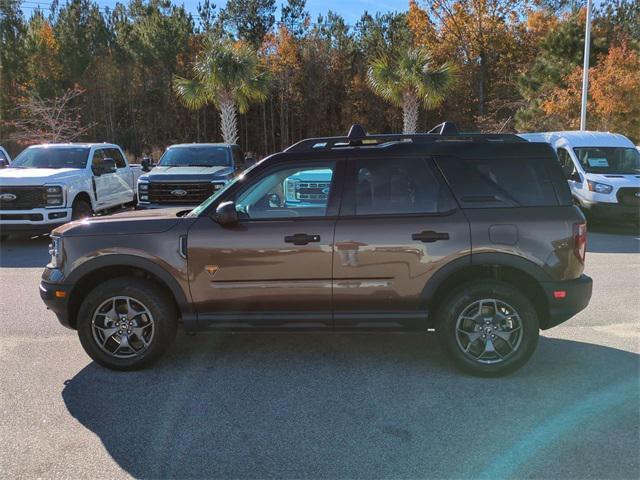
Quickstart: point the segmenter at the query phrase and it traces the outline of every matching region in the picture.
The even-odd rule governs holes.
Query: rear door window
[[[558,205],[557,196],[543,159],[504,158],[492,159],[463,159],[454,157],[438,158],[438,163],[459,202],[464,208],[553,206]]]
[[[355,215],[435,214],[454,209],[456,206],[446,186],[441,184],[428,164],[428,160],[420,158],[377,158],[356,160],[355,191]]]

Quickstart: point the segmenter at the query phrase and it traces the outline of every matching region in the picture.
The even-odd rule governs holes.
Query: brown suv
[[[251,331],[422,332],[434,327],[456,364],[471,373],[496,376],[520,368],[536,349],[539,330],[551,328],[587,307],[593,283],[583,272],[587,229],[582,213],[572,205],[571,195],[553,150],[547,144],[527,142],[513,135],[459,134],[447,124],[437,133],[409,135],[367,135],[355,125],[348,136],[305,140],[258,163],[191,212],[178,209],[136,212],[66,224],[52,233],[51,262],[44,271],[40,289],[43,300],[65,326],[77,329],[83,347],[96,362],[113,369],[128,370],[149,364],[168,349],[180,321],[188,333],[205,330]]]

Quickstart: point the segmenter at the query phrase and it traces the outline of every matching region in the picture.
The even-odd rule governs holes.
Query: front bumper
[[[40,208],[28,210],[0,210],[0,232],[3,234],[39,234],[48,233],[52,230],[72,220],[72,208]]]
[[[161,203],[163,204],[155,203],[138,203],[135,208],[138,210],[164,209],[184,208],[184,210],[191,210],[200,204],[184,204],[186,203],[177,204]]]
[[[583,210],[594,217],[601,219],[606,219],[622,221],[636,222],[636,223],[640,222],[640,206],[626,205],[618,203],[598,202],[592,202],[581,200],[580,202]]]
[[[545,291],[549,304],[548,315],[547,319],[541,319],[540,328],[544,330],[551,328],[569,319],[587,307],[591,298],[593,283],[591,278],[586,275],[582,275],[574,280],[570,280],[554,282],[542,282],[542,286]],[[563,298],[556,298],[553,292],[565,292]]]
[[[46,267],[43,273],[41,282],[39,288],[40,296],[47,308],[55,313],[60,323],[67,328],[75,328],[70,324],[69,305],[69,297],[73,286],[62,284],[57,282],[62,279],[62,272],[54,268]]]

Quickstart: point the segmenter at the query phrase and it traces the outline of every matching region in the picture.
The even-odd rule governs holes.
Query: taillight
[[[574,254],[582,264],[584,264],[586,252],[587,234],[587,227],[586,223],[575,223],[573,227],[573,246]]]

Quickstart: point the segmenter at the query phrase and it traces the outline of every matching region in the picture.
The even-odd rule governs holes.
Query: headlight
[[[138,182],[138,197],[139,201],[144,202],[148,202],[149,200],[148,192],[149,190],[149,184],[146,182]]]
[[[604,184],[596,182],[588,181],[588,187],[590,191],[593,191],[597,193],[608,194],[612,192],[613,188],[611,185]]]
[[[60,268],[62,265],[62,241],[61,237],[51,236],[51,242],[49,246],[49,253],[51,256],[51,260],[50,265],[54,268]]]
[[[62,186],[45,186],[45,198],[46,206],[49,207],[64,206],[64,191]]]
[[[226,184],[228,182],[224,181],[221,181],[218,180],[211,182],[212,188],[212,192],[215,193],[222,189]]]

